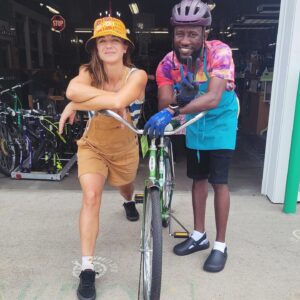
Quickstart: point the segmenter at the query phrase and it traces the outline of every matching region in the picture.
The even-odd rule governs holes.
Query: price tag
[[[145,157],[149,149],[147,136],[146,135],[142,135],[140,139],[141,147],[142,154],[143,158]]]

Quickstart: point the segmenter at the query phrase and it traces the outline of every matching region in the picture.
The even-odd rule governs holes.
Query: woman
[[[135,178],[139,160],[138,143],[136,135],[131,131],[112,118],[100,115],[96,112],[88,124],[83,136],[78,142],[78,175],[83,193],[82,206],[80,214],[80,232],[82,256],[82,271],[80,275],[80,282],[77,293],[79,299],[95,299],[96,295],[95,288],[95,274],[93,262],[93,258],[99,227],[99,212],[102,193],[106,179],[112,185],[118,187],[121,194],[127,201],[124,205],[128,219],[133,220],[138,220],[138,213],[132,200],[133,192],[133,182]],[[64,131],[63,126],[67,119],[73,120],[76,110],[96,111],[102,109],[113,109],[130,121],[130,115],[127,108],[131,103],[138,99],[144,99],[144,92],[148,77],[144,71],[132,68],[130,60],[130,53],[134,45],[126,35],[126,28],[121,20],[110,17],[97,19],[94,24],[94,35],[87,41],[86,48],[91,55],[91,59],[89,63],[81,67],[78,76],[71,80],[66,92],[67,99],[73,100],[66,107],[61,116],[60,123],[60,132]]]

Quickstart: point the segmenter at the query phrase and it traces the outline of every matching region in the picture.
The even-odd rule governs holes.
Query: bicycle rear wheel
[[[142,261],[143,273],[143,292],[144,300],[159,300],[160,298],[161,283],[162,263],[162,226],[160,206],[160,202],[159,191],[156,189],[150,189],[146,200],[144,212],[144,222],[142,239],[143,257]]]
[[[20,155],[19,151],[18,146],[14,143],[13,138],[10,133],[8,127],[4,124],[0,124],[0,172],[1,172],[7,176],[10,176],[12,171],[18,166],[19,162],[19,155]]]
[[[166,144],[165,148],[166,154],[165,152],[164,163],[164,184],[162,194],[162,205],[163,203],[162,212],[162,224],[165,228],[169,226],[170,218],[170,212],[174,186],[174,171],[172,145],[170,139],[165,138],[165,142]]]

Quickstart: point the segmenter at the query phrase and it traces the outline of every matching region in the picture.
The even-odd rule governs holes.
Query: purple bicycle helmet
[[[208,5],[199,0],[183,0],[173,7],[171,20],[171,25],[175,26],[182,25],[196,25],[206,27],[210,26],[212,21],[210,10]]]

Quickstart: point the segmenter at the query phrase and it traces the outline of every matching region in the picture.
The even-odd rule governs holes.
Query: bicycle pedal
[[[144,198],[144,194],[135,194],[134,199],[136,203],[143,203]]]
[[[189,237],[189,233],[187,232],[174,232],[173,235],[174,238],[188,238]]]

